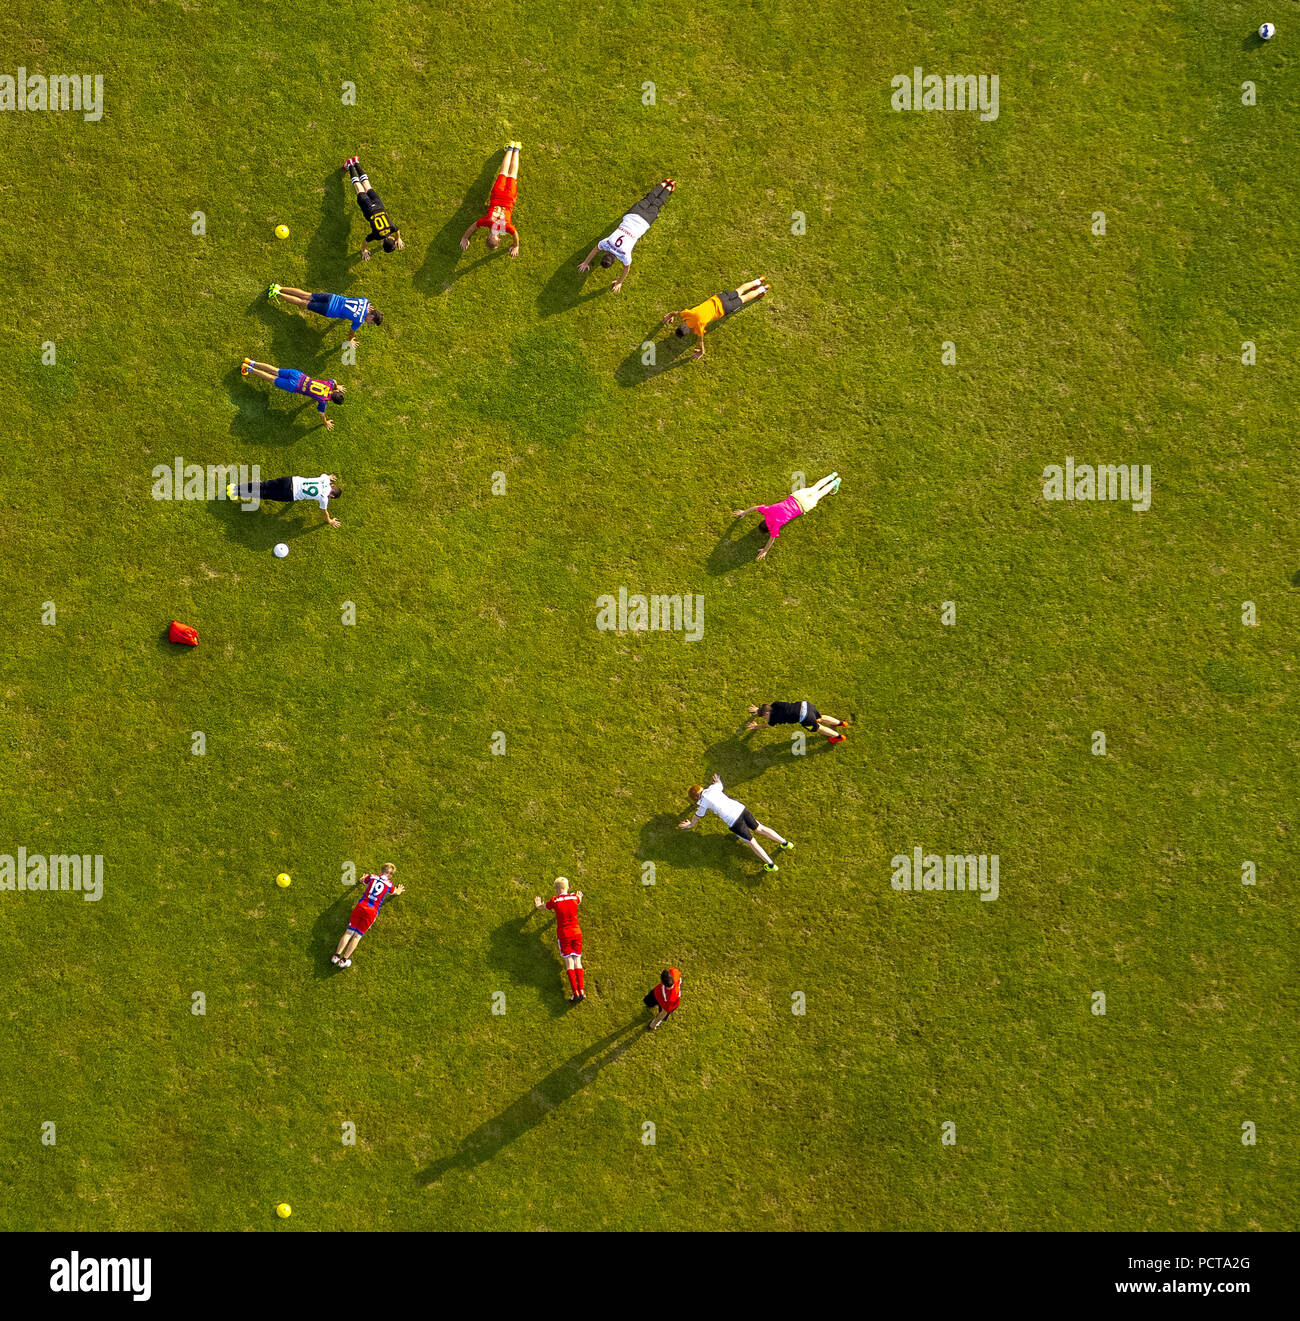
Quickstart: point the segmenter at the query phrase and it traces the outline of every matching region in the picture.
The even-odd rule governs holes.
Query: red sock
[[[578,990],[577,972],[573,969],[566,969],[566,974],[570,983],[571,989],[575,995]]]
[[[585,993],[585,982],[583,970],[580,966],[575,970],[577,979],[577,988],[580,993]]]

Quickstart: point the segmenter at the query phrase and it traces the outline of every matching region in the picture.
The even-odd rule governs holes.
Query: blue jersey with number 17
[[[370,308],[370,304],[368,298],[347,298],[331,294],[327,314],[330,318],[350,320],[353,331],[360,329]]]

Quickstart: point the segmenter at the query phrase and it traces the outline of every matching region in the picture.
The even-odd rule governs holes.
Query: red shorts
[[[489,214],[492,208],[499,206],[503,207],[507,213],[506,220],[510,218],[509,214],[517,198],[517,179],[511,178],[504,175],[498,175],[495,180],[489,197]]]
[[[362,934],[367,933],[377,914],[375,909],[359,904],[353,908],[349,922],[349,928]]]
[[[581,929],[573,932],[557,935],[557,941],[561,955],[566,957],[573,956],[581,956],[583,949],[583,942]]]

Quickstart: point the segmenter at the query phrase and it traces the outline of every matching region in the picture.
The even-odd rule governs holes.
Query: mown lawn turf
[[[3,113],[5,460],[0,476],[2,852],[104,854],[104,898],[0,892],[0,1176],[5,1229],[1284,1228],[1296,1223],[1295,667],[1300,545],[1296,467],[1296,25],[1261,47],[1240,5],[795,5],[702,2],[692,5],[353,7],[73,3],[0,18],[6,71],[103,73],[105,115]],[[345,478],[337,532],[311,511],[153,500],[153,468],[176,458]],[[682,836],[686,786],[713,773],[798,846],[772,878],[713,820]],[[1066,458],[1152,465],[1152,507],[1044,502],[1041,472]],[[680,181],[618,296],[576,262],[665,173]],[[519,260],[456,248],[510,137],[521,139]],[[893,891],[890,858],[913,849],[1000,856],[1000,897]],[[1000,76],[1000,116],[890,110],[891,77],[915,68]],[[780,730],[736,738],[746,702],[805,697],[858,721],[846,744],[797,757]],[[597,631],[597,597],[619,591],[703,594],[704,636]],[[583,888],[589,1002],[570,1011],[549,925],[528,912],[558,873]],[[370,296],[387,317],[344,366],[341,329],[266,305],[269,281]],[[707,359],[691,365],[657,319],[759,275],[773,294],[709,333]],[[392,860],[405,884],[343,975],[327,964],[356,894],[340,877]],[[337,378],[350,389],[330,434],[297,402],[237,375],[244,355]],[[762,534],[728,516],[837,469],[845,484],[755,564]],[[362,223],[339,166],[357,152],[408,241],[403,254],[357,263]],[[639,998],[669,962],[686,973],[681,1013],[648,1039]],[[199,628],[195,653],[160,641],[172,617]]]

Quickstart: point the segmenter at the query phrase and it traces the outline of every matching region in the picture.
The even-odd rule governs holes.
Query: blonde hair
[[[692,785],[688,791],[688,796],[693,803],[698,803],[704,788],[700,785]]]
[[[558,877],[554,883],[554,887],[557,894],[567,893],[569,888],[569,882],[567,878],[562,877]]]
[[[396,869],[396,865],[390,862],[384,864],[381,870],[383,874],[391,875],[395,873]]]

